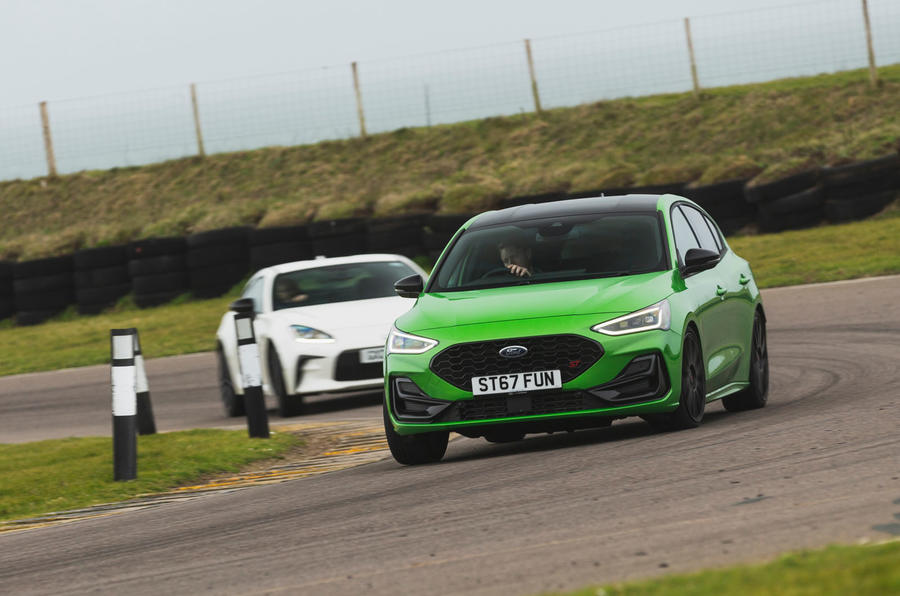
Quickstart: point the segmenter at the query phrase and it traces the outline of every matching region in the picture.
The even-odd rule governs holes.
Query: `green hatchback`
[[[767,401],[768,377],[765,319],[761,298],[748,263],[730,250],[717,225],[702,208],[687,199],[672,195],[630,195],[580,199],[522,206],[480,214],[467,222],[454,236],[439,259],[426,285],[420,276],[407,277],[394,285],[399,295],[417,300],[411,311],[397,319],[386,344],[384,422],[392,456],[403,465],[435,462],[444,456],[450,431],[495,442],[517,441],[527,434],[607,426],[616,418],[639,416],[659,429],[695,428],[701,422],[707,402],[722,399],[727,410],[761,408]]]

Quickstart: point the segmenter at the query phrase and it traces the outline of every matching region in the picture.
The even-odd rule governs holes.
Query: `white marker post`
[[[134,329],[111,329],[111,368],[114,470],[114,480],[118,481],[135,479],[137,475],[136,459],[137,455],[136,420],[137,401],[136,396],[136,377],[134,347]]]
[[[270,438],[266,407],[261,385],[261,377],[259,351],[256,342],[253,327],[253,312],[238,313],[234,316],[237,338],[239,367],[241,372],[241,380],[244,391],[244,400],[249,436],[260,438]]]
[[[137,424],[137,430],[140,435],[148,435],[157,433],[150,397],[149,385],[145,369],[139,337],[138,331],[134,328],[134,355],[136,375]]]

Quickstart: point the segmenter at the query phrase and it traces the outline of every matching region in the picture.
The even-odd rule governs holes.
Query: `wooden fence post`
[[[690,21],[688,17],[684,18],[684,22],[687,44],[689,54],[690,64],[693,86],[693,91],[695,96],[699,96],[700,90],[699,80],[697,70],[695,55],[692,41],[692,37],[690,23]]]
[[[525,45],[527,60],[531,82],[532,93],[535,106],[535,110],[538,114],[542,112],[542,108],[540,100],[536,76],[534,66],[532,53],[530,39],[524,39]]]
[[[357,65],[357,64],[354,60],[351,64],[357,108],[361,137],[366,139],[367,133],[365,123],[365,119],[362,101]]]
[[[48,169],[48,176],[53,177],[57,176],[57,168],[53,145],[46,101],[41,101],[39,104],[45,150]]]
[[[198,103],[195,84],[191,83],[190,88],[193,114],[198,150],[198,154],[201,158],[206,156],[200,121]]]
[[[870,85],[875,88],[878,84],[878,74],[875,59],[870,21],[868,9],[868,0],[862,0],[862,6],[866,36],[868,57],[870,80]]]

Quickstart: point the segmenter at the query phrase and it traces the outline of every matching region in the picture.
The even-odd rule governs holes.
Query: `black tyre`
[[[486,433],[484,436],[485,440],[492,443],[507,443],[519,441],[525,438],[526,433],[512,429],[496,429]]]
[[[346,256],[366,252],[366,239],[363,233],[352,235],[348,235],[320,237],[313,239],[313,251],[316,256],[321,255],[328,257]]]
[[[234,263],[247,262],[249,253],[246,244],[221,244],[219,245],[210,245],[188,250],[186,257],[188,268],[192,270],[213,266]]]
[[[236,417],[245,415],[244,397],[235,393],[232,380],[229,371],[226,358],[220,345],[217,351],[218,374],[220,393],[225,413],[229,417]]]
[[[61,310],[21,310],[16,313],[16,324],[22,326],[36,325],[44,322],[59,313]]]
[[[276,396],[278,405],[278,414],[282,417],[292,417],[302,414],[303,406],[302,396],[296,395],[288,392],[284,380],[282,368],[277,352],[272,344],[269,344],[268,351],[267,364],[271,386]]]
[[[14,279],[23,279],[44,276],[50,276],[69,273],[73,270],[72,256],[65,256],[63,257],[54,257],[14,263],[13,268]]]
[[[745,199],[751,203],[765,202],[801,192],[818,184],[820,176],[820,169],[816,168],[808,171],[797,173],[769,183],[754,185],[751,180],[744,188]]]
[[[128,258],[127,246],[110,246],[76,251],[73,255],[74,266],[76,270],[81,270],[96,269],[115,266],[124,265]]]
[[[259,228],[251,230],[249,234],[249,242],[250,246],[262,246],[275,244],[301,242],[308,241],[309,237],[307,226],[303,225],[297,226],[286,226]]]
[[[435,432],[406,436],[400,435],[394,430],[389,417],[386,403],[383,403],[383,417],[386,437],[392,455],[397,462],[406,465],[415,465],[438,462],[444,457],[449,440],[449,432]]]
[[[44,292],[54,292],[61,289],[71,289],[74,285],[74,281],[72,273],[57,274],[44,276],[38,276],[15,280],[13,283],[15,294],[41,293]]]
[[[363,237],[366,231],[366,220],[363,218],[344,218],[346,219],[327,220],[312,222],[307,227],[310,238],[321,238],[326,237],[351,235]]]
[[[680,399],[678,407],[672,412],[661,414],[648,415],[644,418],[657,430],[677,430],[697,427],[702,421],[705,410],[706,400],[706,393],[705,370],[699,338],[693,329],[689,329],[685,335],[682,356],[682,373]]]
[[[129,259],[142,259],[167,255],[183,255],[186,249],[186,242],[184,237],[164,237],[160,238],[150,238],[138,240],[131,243],[128,248]]]
[[[716,220],[733,217],[748,216],[755,214],[755,207],[745,200],[743,190],[747,180],[743,179],[736,179],[713,184],[685,188],[684,195],[693,200],[706,210]]]
[[[824,205],[824,189],[820,186],[816,186],[794,194],[775,199],[760,206],[760,211],[765,213],[768,217],[773,217],[801,212],[807,212],[819,209]]]
[[[0,320],[5,319],[9,317],[15,313],[15,309],[13,300],[8,298],[4,298],[0,297]]]
[[[130,284],[130,274],[129,276],[127,265],[123,264],[92,269],[76,270],[73,277],[77,289],[84,289],[88,288],[110,286],[122,284]]]
[[[726,411],[737,411],[762,408],[767,404],[769,381],[769,371],[765,320],[761,313],[757,311],[754,318],[752,335],[749,386],[740,392],[724,397],[722,401]]]
[[[900,196],[900,191],[892,190],[874,194],[856,197],[851,200],[825,200],[825,215],[831,221],[847,221],[864,218],[875,214]]]
[[[167,273],[135,277],[132,282],[133,289],[136,294],[143,295],[161,292],[178,291],[185,291],[188,287],[188,275],[184,272],[175,272],[173,273]]]
[[[128,262],[128,270],[129,274],[132,278],[141,276],[167,274],[186,270],[186,262],[184,254],[177,254],[175,255],[162,255],[137,259],[132,260]]]
[[[219,296],[227,292],[236,284],[243,279],[247,272],[246,263],[233,263],[201,268],[190,271],[190,280],[189,287],[194,296],[200,298],[210,298]]]
[[[840,166],[826,167],[822,169],[823,182],[830,188],[841,189],[861,188],[872,184],[885,185],[889,188],[900,180],[900,155],[895,153],[883,157]],[[829,194],[829,198],[838,198],[834,196]]]
[[[813,226],[824,219],[824,208],[815,208],[813,210],[782,214],[770,214],[761,205],[759,215],[758,222],[760,230],[764,232],[773,232],[791,229],[798,229]]]
[[[74,302],[74,291],[70,288],[65,289],[52,292],[40,293],[16,294],[14,299],[18,310],[51,311],[61,311]]]
[[[313,257],[312,247],[308,240],[302,241],[283,242],[253,246],[249,249],[250,265],[250,270],[255,271],[262,268],[278,264],[309,259]]]

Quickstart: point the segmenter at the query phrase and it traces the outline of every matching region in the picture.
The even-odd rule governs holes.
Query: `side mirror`
[[[394,289],[399,296],[406,298],[418,298],[424,288],[424,282],[421,276],[417,274],[403,278],[394,284]]]
[[[706,249],[692,248],[687,251],[684,258],[684,265],[682,268],[682,274],[690,274],[705,270],[714,267],[720,256],[718,252]]]
[[[232,302],[229,306],[230,310],[240,314],[245,313],[250,313],[254,312],[254,308],[255,306],[253,298],[241,298]]]

